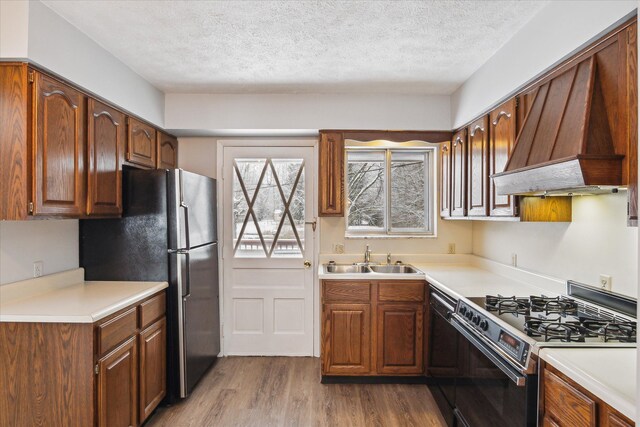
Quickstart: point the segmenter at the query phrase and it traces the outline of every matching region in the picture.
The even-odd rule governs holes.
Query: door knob
[[[308,269],[309,268],[310,268],[312,264],[311,265],[311,261],[307,260],[305,260],[304,263],[304,267]]]

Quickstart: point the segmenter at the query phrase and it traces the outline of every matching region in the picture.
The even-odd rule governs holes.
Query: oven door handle
[[[518,386],[525,386],[527,378],[526,376],[521,374],[514,369],[506,362],[496,355],[489,349],[475,336],[454,318],[452,318],[450,322],[454,327],[459,332],[490,360],[513,382]]]

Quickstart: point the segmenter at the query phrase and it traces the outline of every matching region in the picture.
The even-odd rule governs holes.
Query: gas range
[[[567,282],[567,295],[555,296],[538,295],[522,296],[488,295],[484,297],[473,297],[458,301],[452,320],[463,327],[477,339],[490,347],[507,362],[523,373],[532,373],[536,365],[531,359],[531,354],[536,354],[540,347],[635,347],[637,322],[635,315],[637,304],[635,299],[572,281]]]

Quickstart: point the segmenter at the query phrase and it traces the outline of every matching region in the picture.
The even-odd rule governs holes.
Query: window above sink
[[[386,141],[372,141],[368,142],[346,141],[346,166],[345,170],[346,204],[345,214],[346,222],[346,237],[383,237],[431,237],[435,235],[434,218],[435,201],[434,178],[435,145],[413,140],[402,144]]]

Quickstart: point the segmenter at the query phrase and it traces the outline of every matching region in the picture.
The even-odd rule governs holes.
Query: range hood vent
[[[606,69],[600,70],[597,57],[593,55],[544,83],[534,93],[530,108],[504,172],[492,175],[498,194],[527,195],[546,193],[579,193],[595,186],[609,188],[623,186],[623,155],[616,154],[607,111],[607,101],[603,93],[602,73],[608,73]]]

